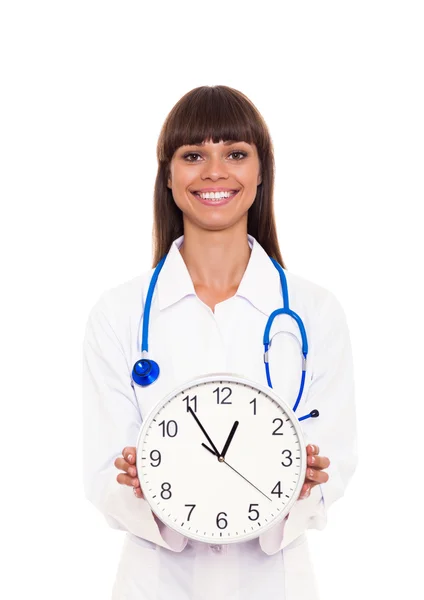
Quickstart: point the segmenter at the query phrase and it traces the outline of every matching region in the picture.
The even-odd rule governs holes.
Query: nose
[[[228,167],[225,163],[224,159],[220,155],[216,154],[217,155],[210,156],[203,166],[201,175],[202,179],[211,178],[209,179],[216,180],[222,178],[228,178]]]

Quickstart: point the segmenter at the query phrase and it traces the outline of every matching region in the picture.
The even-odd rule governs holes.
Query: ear
[[[262,182],[262,176],[260,173],[258,176],[258,180],[257,185],[260,185]]]
[[[167,187],[172,188],[172,184],[170,176],[168,179],[167,186]]]

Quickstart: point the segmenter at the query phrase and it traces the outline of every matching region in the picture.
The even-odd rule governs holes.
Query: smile
[[[202,198],[199,194],[195,192],[191,192],[201,203],[206,205],[213,206],[220,206],[224,205],[228,203],[238,194],[239,190],[238,190],[233,193],[227,197],[224,196],[216,198]]]

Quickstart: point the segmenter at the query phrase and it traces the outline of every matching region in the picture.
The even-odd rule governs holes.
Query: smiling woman
[[[113,593],[113,600],[183,600],[188,599],[221,600],[317,600],[317,591],[306,538],[307,529],[324,527],[329,505],[342,495],[356,465],[352,359],[349,335],[343,310],[331,291],[287,271],[279,248],[273,209],[274,161],[270,134],[261,116],[250,100],[240,92],[225,86],[204,86],[190,91],[173,107],[162,128],[157,145],[158,168],[154,193],[154,255],[152,268],[128,282],[106,291],[91,311],[84,342],[85,482],[87,496],[102,512],[111,526],[127,532]]]
[[[247,226],[247,232],[258,240],[269,255],[285,266],[279,249],[273,211],[274,161],[272,141],[267,127],[257,108],[242,92],[226,86],[202,86],[187,93],[177,102],[164,122],[158,141],[157,149],[158,169],[155,186],[154,201],[154,241],[155,247],[153,265],[157,264],[173,240],[182,235],[186,227],[203,224],[212,230],[219,230],[227,226]],[[216,192],[238,192],[224,199],[216,198]],[[202,200],[195,192],[207,194]],[[169,215],[170,219],[162,219],[165,213]]]

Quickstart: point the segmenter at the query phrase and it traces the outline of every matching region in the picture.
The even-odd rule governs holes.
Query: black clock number
[[[187,413],[189,410],[189,403],[193,402],[194,406],[194,412],[197,412],[197,398],[196,394],[193,398],[189,398],[188,394],[182,401],[184,402],[185,401],[187,405]]]
[[[162,489],[161,494],[160,494],[163,499],[166,500],[170,499],[172,495],[171,490],[170,492],[171,486],[172,485],[168,482],[164,482],[161,487]],[[167,486],[169,487],[164,487]]]
[[[152,450],[150,454],[150,459],[152,460],[151,465],[151,466],[156,467],[161,463],[161,455],[159,451],[157,450]],[[156,457],[153,456],[154,453],[156,453]],[[154,461],[157,464],[153,464]]]
[[[220,515],[225,515],[223,516],[227,517],[227,515],[225,512],[221,512],[219,513],[218,513],[216,521],[217,527],[220,529],[224,529],[228,526],[228,522],[227,521],[224,517],[220,517]]]
[[[257,520],[259,517],[259,511],[251,507],[258,506],[260,505],[258,504],[250,504],[249,509],[249,514],[248,518],[253,521]],[[254,517],[250,516],[250,513],[256,513],[256,517],[255,515]]]
[[[287,450],[283,450],[282,453],[284,456],[284,453],[288,453],[288,454],[285,458],[290,462],[286,463],[283,460],[281,463],[284,467],[288,467],[292,465],[293,461],[291,457],[292,454],[290,450],[286,449]]]
[[[281,489],[281,482],[277,482],[277,484],[276,484],[271,492],[272,494],[276,494],[280,498],[283,493]]]
[[[280,422],[280,425],[273,431],[273,435],[283,435],[283,432],[279,432],[279,430],[283,425],[283,421],[281,418],[277,418],[273,420],[273,423]]]
[[[232,402],[231,401],[227,401],[228,399],[231,395],[232,394],[232,390],[228,387],[224,387],[220,389],[219,387],[212,392],[217,394],[217,404],[232,404]],[[223,398],[221,399],[221,393],[224,394],[228,394]]]
[[[190,517],[196,505],[187,504],[183,506],[187,507],[191,507],[191,511],[190,509],[187,519],[188,522],[190,519]]]
[[[162,427],[162,437],[166,437],[167,434],[170,437],[175,437],[177,434],[178,430],[178,426],[176,422],[177,421],[171,420],[167,422],[163,421],[157,425]]]
[[[256,398],[255,398],[248,404],[253,404],[254,415],[256,415]]]

